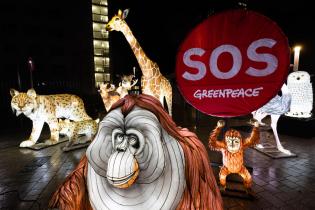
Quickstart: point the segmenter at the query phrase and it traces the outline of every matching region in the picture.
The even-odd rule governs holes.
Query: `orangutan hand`
[[[225,121],[223,120],[219,120],[217,123],[217,127],[221,127],[220,128],[225,126]]]

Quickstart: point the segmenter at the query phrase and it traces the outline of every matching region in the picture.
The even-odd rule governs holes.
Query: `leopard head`
[[[24,92],[20,92],[14,89],[10,89],[10,93],[12,97],[11,102],[11,107],[13,112],[18,116],[22,113],[26,116],[28,116],[35,111],[36,111],[37,108],[36,93],[34,89],[29,89],[26,93]]]

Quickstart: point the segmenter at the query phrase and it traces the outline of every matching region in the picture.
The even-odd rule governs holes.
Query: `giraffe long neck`
[[[131,30],[127,24],[125,24],[125,26],[121,31],[124,35],[128,42],[138,62],[143,75],[145,78],[149,78],[151,77],[156,73],[152,71],[154,70],[155,63],[149,59],[145,53],[137,40],[133,34]]]

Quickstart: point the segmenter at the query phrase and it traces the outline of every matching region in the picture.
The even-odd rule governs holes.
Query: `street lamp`
[[[30,74],[30,80],[31,88],[33,88],[33,75],[34,65],[31,57],[29,57],[28,62]]]

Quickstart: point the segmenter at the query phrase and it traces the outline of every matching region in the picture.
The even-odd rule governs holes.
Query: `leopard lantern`
[[[86,113],[83,100],[79,97],[75,95],[71,94],[38,95],[34,89],[30,89],[26,92],[20,92],[14,89],[10,89],[10,93],[12,97],[11,102],[11,107],[16,116],[23,114],[28,118],[32,120],[32,131],[28,139],[20,143],[20,147],[30,147],[36,144],[40,136],[44,123],[47,123],[50,129],[50,139],[45,142],[48,145],[52,145],[58,143],[59,139],[59,133],[58,118],[65,118],[70,119],[74,121],[91,120],[87,113]]]

